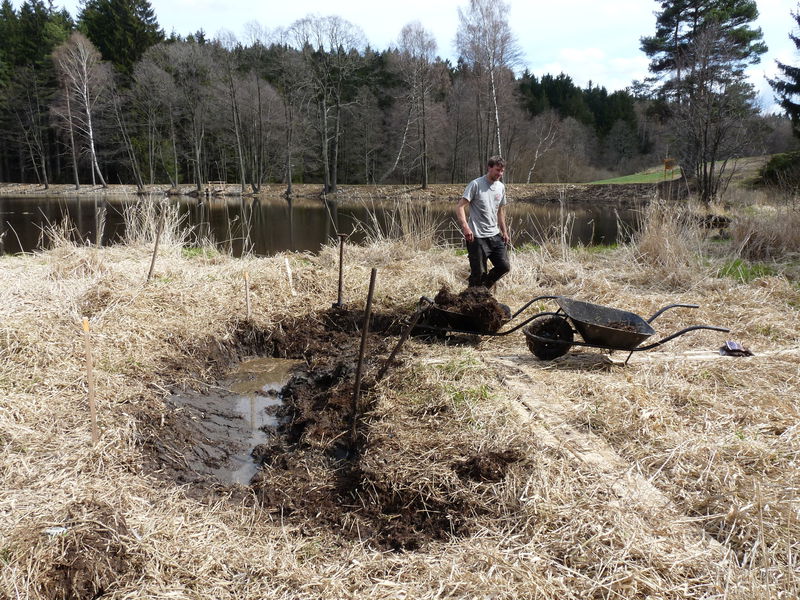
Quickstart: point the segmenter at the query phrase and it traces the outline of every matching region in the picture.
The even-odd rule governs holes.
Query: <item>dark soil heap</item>
[[[495,299],[486,287],[469,287],[457,294],[453,294],[445,284],[434,298],[435,304],[445,310],[462,314],[469,318],[474,323],[474,332],[497,332],[509,319],[509,311]]]

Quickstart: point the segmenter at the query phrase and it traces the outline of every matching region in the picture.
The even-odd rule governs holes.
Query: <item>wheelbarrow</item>
[[[454,332],[479,335],[504,336],[523,328],[529,350],[541,360],[552,360],[566,354],[573,345],[596,348],[612,351],[628,351],[627,362],[634,351],[647,351],[691,331],[704,329],[729,333],[727,328],[705,325],[692,325],[648,345],[640,345],[648,338],[656,333],[651,324],[655,319],[666,311],[675,308],[699,308],[694,304],[671,304],[660,309],[646,320],[635,313],[590,303],[562,296],[540,296],[531,300],[513,314],[508,309],[509,317],[507,325],[534,303],[543,300],[554,300],[559,307],[557,311],[537,313],[516,325],[501,331],[478,331],[476,322],[468,316],[438,307],[429,299],[424,297],[420,300],[421,314],[419,325],[422,329],[438,332]],[[575,334],[580,334],[582,341],[576,340]]]

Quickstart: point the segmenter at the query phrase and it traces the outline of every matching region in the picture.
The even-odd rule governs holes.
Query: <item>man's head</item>
[[[500,156],[493,156],[488,159],[487,164],[488,168],[487,177],[493,182],[499,180],[503,175],[505,168],[505,160]]]

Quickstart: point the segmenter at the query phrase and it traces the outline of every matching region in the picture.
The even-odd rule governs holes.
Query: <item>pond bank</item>
[[[630,205],[650,200],[656,193],[677,193],[683,182],[677,181],[666,184],[507,184],[507,191],[511,201],[535,203],[557,203],[562,198],[570,203],[602,203]],[[241,197],[241,185],[212,183],[199,195],[194,185],[184,185],[174,188],[164,184],[145,186],[144,192],[138,192],[134,185],[111,185],[107,187],[84,185],[77,192],[72,184],[52,184],[48,188],[34,184],[0,183],[0,195],[11,196],[33,195],[44,196],[88,196],[92,195],[133,196],[141,194],[159,196],[204,196],[207,190],[209,196]],[[327,199],[344,202],[366,200],[392,200],[457,201],[464,189],[464,184],[431,184],[426,190],[416,186],[394,185],[341,185],[336,193],[327,195]],[[293,184],[293,196],[299,198],[324,198],[320,184]],[[249,192],[245,196],[279,197],[284,195],[286,188],[285,184],[265,184],[257,195]]]

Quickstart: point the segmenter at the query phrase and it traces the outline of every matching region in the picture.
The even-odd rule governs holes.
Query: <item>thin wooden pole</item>
[[[375,379],[376,384],[381,381],[392,364],[396,356],[414,328],[417,324],[422,314],[422,309],[418,309],[413,315],[411,320],[406,328],[403,332],[399,341],[385,362]]]
[[[347,237],[347,234],[338,234],[340,244],[339,245],[339,268],[338,291],[337,302],[332,306],[337,307],[342,307],[343,291],[343,267],[344,247],[344,243]]]
[[[82,322],[84,335],[86,362],[88,389],[88,396],[90,412],[92,439],[92,444],[95,445],[99,442],[99,431],[97,421],[95,394],[95,385],[93,369],[93,364],[88,320],[85,316]]]
[[[251,305],[250,301],[249,280],[249,272],[245,270],[244,275],[245,286],[246,308],[246,319],[249,321],[251,317]]]
[[[366,306],[360,347],[355,379],[353,401],[352,441],[355,443],[356,437],[356,427],[358,416],[360,413],[359,401],[360,403],[360,392],[362,375],[363,361],[366,348],[366,343],[369,331],[369,324],[371,316],[371,310],[377,272],[377,268],[372,268]]]
[[[153,274],[156,257],[164,225],[165,215],[162,208],[162,213],[158,223],[153,253],[149,270],[146,281],[149,282]]]

